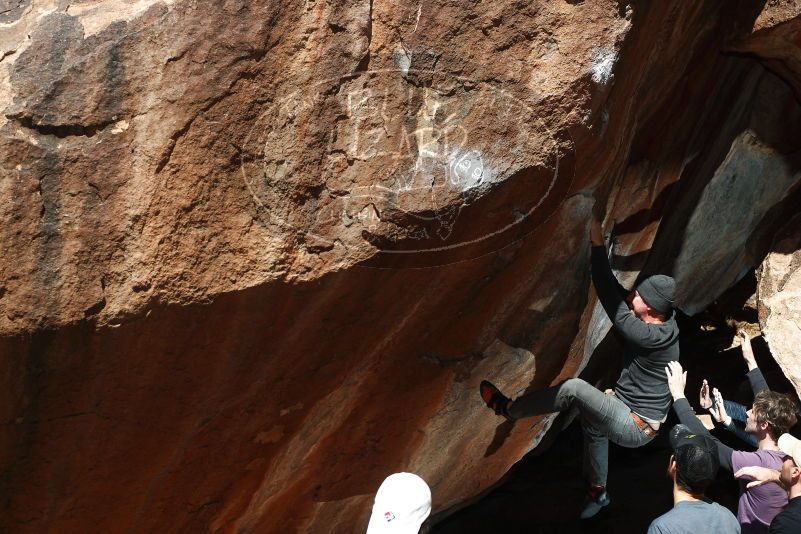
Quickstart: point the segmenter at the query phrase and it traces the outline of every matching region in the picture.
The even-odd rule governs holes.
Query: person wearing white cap
[[[384,480],[377,492],[367,530],[367,534],[417,534],[431,511],[431,491],[426,482],[416,474],[403,472],[392,474]]]
[[[753,482],[748,483],[748,488],[771,482],[776,483],[789,492],[789,501],[785,509],[774,518],[770,525],[769,534],[796,534],[801,533],[801,441],[790,434],[786,433],[779,437],[777,444],[780,450],[787,455],[784,460],[781,471],[755,466],[743,467],[734,474],[736,478],[753,478]]]

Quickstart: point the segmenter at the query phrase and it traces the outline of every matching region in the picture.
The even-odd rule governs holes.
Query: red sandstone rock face
[[[366,260],[387,249],[446,250],[421,261],[428,266],[489,253],[525,234],[558,206],[573,182],[573,146],[568,129],[590,122],[588,99],[605,93],[629,20],[613,6],[494,8],[486,12],[447,5],[399,8],[360,2],[312,6],[227,2],[219,9],[200,10],[185,2],[166,5],[159,1],[129,20],[109,6],[107,14],[78,2],[45,15],[33,10],[15,23],[32,38],[11,42],[4,144],[16,176],[3,219],[12,220],[3,242],[32,242],[3,267],[7,293],[0,328],[9,333],[66,324],[89,317],[98,324],[117,324],[160,303],[187,304],[267,282],[312,280]],[[580,40],[570,34],[577,27],[586,28]]]
[[[432,486],[436,511],[458,504],[486,489],[541,438],[551,418],[510,426],[489,415],[476,396],[477,383],[488,376],[511,393],[577,375],[609,328],[588,287],[587,223],[595,196],[606,206],[606,227],[616,224],[619,240],[613,259],[625,282],[662,255],[678,258],[691,209],[726,172],[718,170],[726,154],[764,155],[771,166],[795,150],[759,128],[753,113],[798,113],[785,88],[753,60],[722,56],[723,45],[751,34],[758,6],[705,3],[530,2],[511,5],[238,2],[232,0],[211,7],[178,2],[18,2],[0,21],[9,25],[0,38],[0,140],[3,156],[0,285],[2,526],[22,531],[157,530],[356,532],[365,526],[373,493],[385,476],[397,470],[418,471]],[[787,202],[799,180],[790,168],[777,186],[750,190],[762,210],[736,224],[737,238],[759,240],[770,210]],[[717,295],[737,278],[711,270],[699,275]],[[686,263],[713,261],[730,268],[731,245],[717,255],[694,254]],[[717,194],[718,205],[738,209],[732,195]],[[655,234],[665,213],[674,232]]]

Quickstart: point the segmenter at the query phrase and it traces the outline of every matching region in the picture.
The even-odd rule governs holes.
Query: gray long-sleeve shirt
[[[769,388],[764,376],[759,368],[755,368],[747,373],[746,375],[748,379],[754,396],[763,391],[769,391]]]
[[[652,422],[660,422],[664,421],[670,408],[671,398],[667,385],[665,370],[667,362],[679,360],[679,332],[674,313],[662,324],[648,324],[635,316],[626,303],[627,292],[619,283],[612,273],[604,246],[593,246],[591,252],[592,278],[600,301],[615,327],[624,338],[624,362],[623,369],[615,387],[616,396],[640,416]]]

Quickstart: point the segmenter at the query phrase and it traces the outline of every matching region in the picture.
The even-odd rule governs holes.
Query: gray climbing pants
[[[654,436],[648,436],[632,419],[631,409],[624,403],[613,395],[608,395],[581,379],[573,378],[556,385],[526,394],[514,400],[509,410],[510,416],[515,419],[563,411],[573,408],[578,410],[584,438],[583,471],[589,483],[595,485],[606,486],[608,471],[608,445],[609,441],[628,448],[637,448],[651,441]]]

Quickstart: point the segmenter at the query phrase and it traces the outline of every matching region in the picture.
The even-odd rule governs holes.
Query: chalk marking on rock
[[[460,114],[441,101],[441,96],[430,88],[422,88],[425,92],[422,104],[418,106],[414,132],[405,130],[400,137],[404,150],[365,154],[367,158],[381,156],[392,158],[399,165],[409,164],[405,171],[393,177],[393,185],[373,184],[369,187],[358,187],[331,205],[325,213],[344,227],[356,224],[380,224],[380,213],[385,205],[392,205],[419,220],[439,221],[441,225],[437,233],[443,240],[448,238],[465,200],[440,207],[441,198],[452,199],[446,192],[472,193],[519,169],[497,169],[487,165],[487,157],[493,154],[487,148],[474,146],[463,127]],[[377,250],[385,254],[414,254],[422,252],[439,252],[467,246],[494,238],[526,219],[550,198],[555,189],[562,156],[557,138],[544,122],[538,120],[538,130],[555,148],[553,163],[543,161],[531,162],[535,167],[544,166],[552,172],[545,191],[535,204],[525,211],[513,211],[514,220],[501,227],[472,239],[442,246],[394,250]],[[275,209],[261,197],[256,189],[259,184],[270,185],[283,178],[263,166],[279,162],[263,158],[262,169],[251,176],[246,168],[249,162],[242,158],[241,163],[243,182],[257,205],[271,214],[269,222],[291,228],[292,224],[282,219]],[[271,106],[260,115],[244,142],[245,146],[252,142],[257,144],[256,151],[263,151],[271,136],[259,136],[258,125],[271,132],[269,125],[275,113],[292,123],[296,114],[281,113],[286,96]],[[502,89],[488,86],[484,89],[491,93],[490,112],[497,114],[514,110],[516,117],[529,106]],[[370,112],[373,93],[367,98],[357,98],[349,91],[345,103],[350,121],[359,121],[363,112]],[[411,57],[401,42],[394,52],[396,67],[407,74],[418,71],[411,68]],[[431,195],[430,204],[433,208],[427,212],[408,211],[407,201],[419,202],[425,200],[426,195]],[[349,161],[357,159],[350,144],[355,138],[347,137],[347,147],[334,150]],[[410,239],[426,239],[433,237],[425,230],[411,228]],[[379,214],[378,221],[362,208],[372,202]],[[396,68],[370,71],[371,76],[397,73]],[[305,230],[307,234],[330,243],[330,238]],[[450,112],[444,120],[435,115],[443,110]],[[455,77],[456,81],[467,84],[470,79]],[[471,103],[474,109],[477,104],[489,105],[483,100]],[[526,129],[525,133],[530,137],[533,133]],[[486,111],[473,109],[474,114]],[[381,131],[388,135],[385,125]],[[317,102],[304,99],[312,105]]]
[[[418,27],[419,21],[421,16],[422,6],[422,2],[418,7],[416,15],[416,18],[414,27],[411,33],[415,33]]]
[[[590,67],[593,81],[600,84],[605,85],[613,78],[613,70],[617,60],[617,52],[614,50],[603,48],[594,49]]]
[[[408,75],[409,70],[411,66],[411,58],[407,50],[400,44],[393,52],[393,61],[404,77]]]
[[[125,132],[129,127],[129,122],[125,120],[120,120],[114,124],[114,128],[109,132],[115,135]]]
[[[492,181],[492,177],[489,169],[485,168],[483,154],[477,150],[472,150],[467,152],[454,154],[450,159],[449,171],[450,183],[464,193],[485,183]]]

